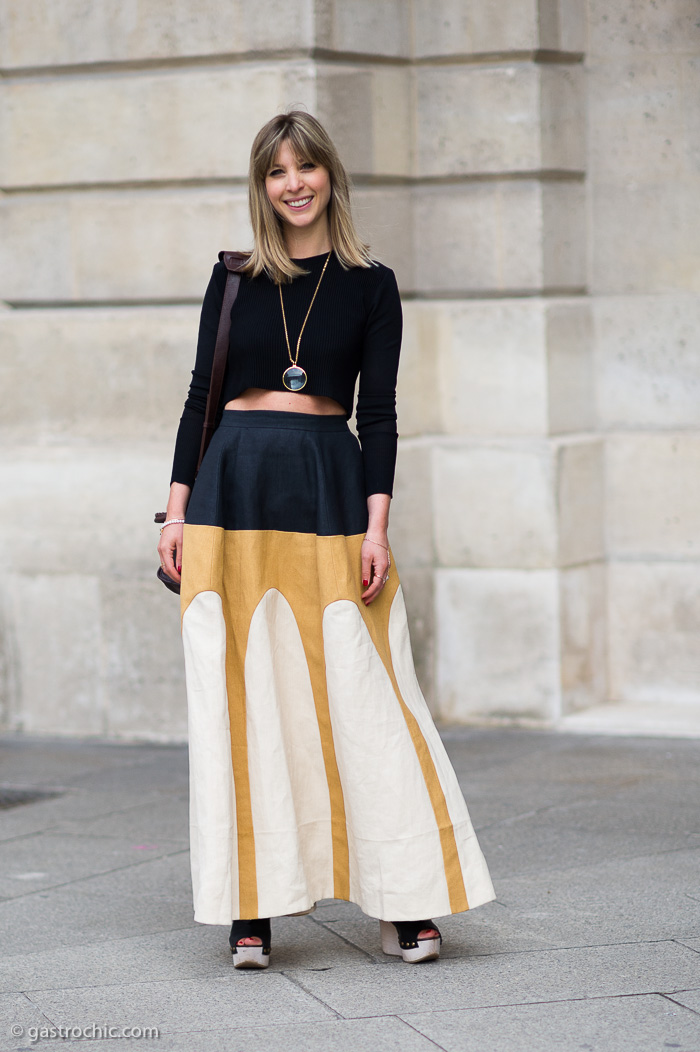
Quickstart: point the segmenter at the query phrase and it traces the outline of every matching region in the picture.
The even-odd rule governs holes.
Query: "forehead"
[[[320,158],[315,156],[316,152],[311,146],[303,141],[294,141],[290,138],[286,138],[279,143],[271,161],[271,165],[277,165],[285,167],[289,165],[306,161],[310,161],[314,163],[320,163]]]
[[[288,140],[283,140],[278,146],[273,159],[273,163],[285,166],[303,160],[298,149],[293,146]]]

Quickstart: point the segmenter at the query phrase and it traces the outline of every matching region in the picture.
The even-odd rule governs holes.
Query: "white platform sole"
[[[420,940],[417,947],[410,949],[405,949],[400,946],[397,930],[392,923],[380,920],[380,926],[382,949],[385,954],[399,956],[407,963],[417,963],[437,959],[440,953],[440,939],[438,938]]]
[[[234,968],[264,969],[268,967],[270,962],[270,954],[264,954],[262,946],[255,945],[249,946],[236,946],[235,952],[232,950],[232,956]]]

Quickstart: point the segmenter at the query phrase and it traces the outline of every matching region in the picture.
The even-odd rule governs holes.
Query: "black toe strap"
[[[269,955],[271,946],[271,927],[269,917],[247,920],[242,919],[233,921],[229,939],[229,944],[233,953],[235,954],[237,945],[241,940],[248,938],[260,938],[262,942],[262,952]]]
[[[425,939],[419,940],[418,936],[421,931],[431,929],[437,931],[441,944],[442,942],[442,937],[437,927],[432,920],[424,920],[426,921],[406,922],[392,922],[397,930],[399,944],[402,949],[413,949],[419,946],[419,941],[426,941]]]

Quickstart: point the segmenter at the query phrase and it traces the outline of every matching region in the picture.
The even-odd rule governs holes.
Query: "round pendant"
[[[301,367],[294,365],[286,369],[282,377],[284,385],[288,390],[296,392],[302,389],[307,384],[307,374]]]

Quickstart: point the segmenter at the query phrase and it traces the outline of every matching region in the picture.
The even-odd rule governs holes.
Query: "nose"
[[[303,186],[303,179],[300,171],[295,168],[289,168],[287,172],[287,186],[288,192],[295,193]]]

